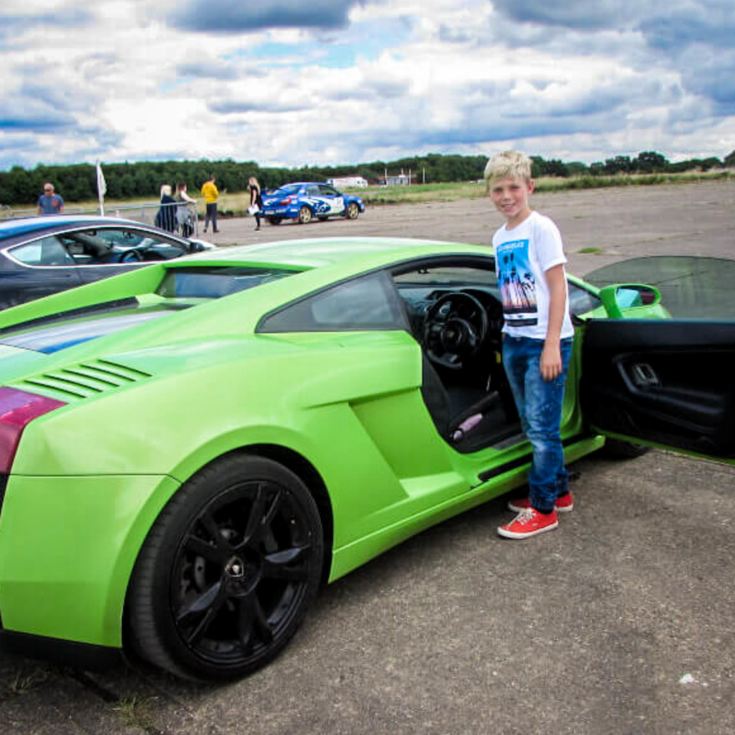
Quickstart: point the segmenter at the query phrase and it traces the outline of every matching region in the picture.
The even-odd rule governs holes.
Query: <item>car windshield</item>
[[[735,315],[735,260],[705,257],[666,255],[630,259],[604,266],[585,275],[586,281],[600,287],[612,284],[634,283],[652,285],[661,291],[662,303],[673,317],[686,318],[697,318],[732,319]]]

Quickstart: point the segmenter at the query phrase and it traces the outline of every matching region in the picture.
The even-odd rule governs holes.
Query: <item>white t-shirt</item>
[[[503,306],[505,324],[502,331],[512,336],[527,337],[544,340],[547,334],[549,307],[549,290],[544,273],[554,266],[566,263],[561,236],[557,227],[550,218],[533,211],[522,223],[509,231],[504,225],[497,230],[492,241],[495,250],[496,268]],[[565,313],[560,338],[573,337],[574,330],[569,313],[567,292]]]

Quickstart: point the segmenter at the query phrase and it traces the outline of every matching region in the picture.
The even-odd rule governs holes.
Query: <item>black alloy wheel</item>
[[[279,653],[296,631],[319,587],[323,558],[322,525],[316,505],[305,484],[292,471],[268,459],[245,455],[231,455],[202,470],[175,495],[152,529],[137,562],[128,603],[128,620],[134,644],[140,656],[175,674],[194,679],[232,679],[257,670]]]

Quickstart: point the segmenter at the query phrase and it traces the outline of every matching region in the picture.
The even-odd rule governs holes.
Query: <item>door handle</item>
[[[662,384],[653,368],[648,363],[637,363],[631,366],[631,377],[634,384],[639,387],[645,387]]]

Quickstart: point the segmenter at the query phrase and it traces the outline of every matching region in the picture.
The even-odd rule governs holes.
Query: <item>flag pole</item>
[[[106,192],[106,183],[99,160],[96,165],[97,184],[99,207],[100,215],[104,217],[104,196]]]

